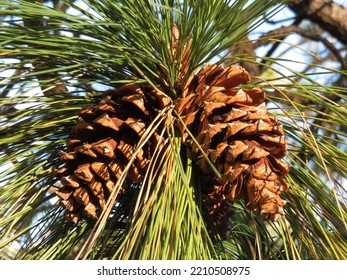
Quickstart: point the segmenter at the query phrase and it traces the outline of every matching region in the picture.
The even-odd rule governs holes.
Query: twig
[[[278,40],[282,40],[288,35],[294,33],[298,34],[304,37],[314,41],[321,42],[328,48],[340,63],[342,69],[347,69],[347,64],[338,49],[328,40],[319,34],[314,33],[301,28],[294,24],[292,25],[278,28],[267,33],[261,36],[255,44],[256,47],[263,46],[272,42],[264,38],[279,36]],[[275,50],[276,50],[280,43],[277,41],[268,52],[265,57],[271,56]]]

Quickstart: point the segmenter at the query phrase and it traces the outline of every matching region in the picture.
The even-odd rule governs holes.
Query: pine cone
[[[149,86],[141,84],[128,84],[116,89],[106,91],[100,104],[84,108],[80,111],[77,123],[73,129],[71,138],[67,142],[67,150],[61,154],[61,160],[65,163],[64,166],[55,170],[57,176],[60,180],[62,187],[56,192],[66,209],[65,216],[75,222],[79,220],[81,214],[94,218],[98,218],[98,213],[103,209],[110,194],[114,188],[124,169],[132,158],[134,152],[137,148],[137,144],[144,132],[160,110],[168,105],[170,100]],[[134,182],[141,182],[149,162],[152,151],[158,144],[162,146],[159,135],[155,132],[147,143],[137,153],[121,191],[125,189]]]
[[[191,148],[195,162],[201,171],[203,200],[208,212],[220,234],[224,236],[228,228],[228,219],[231,214],[231,204],[238,199],[244,198],[248,208],[266,219],[275,220],[282,215],[284,202],[279,195],[289,187],[283,178],[288,172],[288,166],[280,160],[286,155],[286,143],[283,130],[276,118],[268,114],[264,101],[265,93],[261,88],[242,89],[237,86],[249,83],[250,77],[246,70],[236,66],[225,67],[208,64],[199,73],[191,75],[183,85],[181,94],[175,102],[175,109],[184,123],[177,119],[175,124],[181,132],[183,143]],[[122,187],[123,192],[132,182],[141,182],[148,166],[154,147],[161,145],[159,135],[155,132],[147,143],[140,150],[132,160],[138,141],[160,111],[171,104],[169,98],[147,84],[128,84],[116,89],[106,91],[103,99],[99,104],[82,109],[77,123],[72,132],[72,137],[67,142],[67,150],[60,156],[65,165],[55,171],[63,187],[56,191],[66,209],[65,216],[77,222],[81,214],[97,218],[126,166],[132,161],[125,183]],[[218,170],[220,177],[211,169],[210,162]],[[191,132],[199,145],[191,138],[186,128]],[[182,69],[179,84],[184,82]]]
[[[185,126],[177,120],[177,125],[181,130],[183,142],[191,147],[195,160],[203,175],[203,189],[204,201],[217,228],[223,235],[227,229],[227,223],[228,217],[225,213],[230,213],[230,204],[241,197],[245,198],[246,206],[251,210],[267,219],[275,220],[283,214],[283,206],[285,202],[279,197],[280,193],[287,190],[288,186],[282,177],[288,173],[288,166],[280,160],[286,155],[286,143],[283,130],[276,119],[268,114],[264,101],[265,97],[265,92],[261,88],[243,89],[236,87],[250,82],[250,76],[243,68],[236,66],[224,67],[216,65],[208,64],[197,74],[191,75],[183,87],[182,96],[175,104],[175,109],[181,117]],[[220,178],[215,174],[200,149],[204,152],[220,174]],[[184,126],[189,129],[201,148],[190,138]]]

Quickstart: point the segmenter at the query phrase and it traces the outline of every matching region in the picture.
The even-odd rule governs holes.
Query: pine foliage
[[[300,73],[296,67],[305,63],[278,57],[259,57],[256,61],[268,70],[245,85],[242,91],[250,93],[257,87],[265,99],[264,108],[255,110],[253,114],[268,112],[272,129],[281,123],[287,144],[287,153],[282,152],[283,141],[273,146],[285,163],[261,161],[262,168],[272,167],[276,174],[286,175],[282,184],[287,191],[280,195],[287,203],[276,221],[265,221],[257,204],[249,204],[249,194],[240,200],[231,199],[221,221],[230,227],[224,236],[218,235],[218,223],[206,205],[203,168],[214,171],[216,177],[223,174],[213,160],[220,157],[222,150],[211,151],[212,146],[205,148],[199,134],[183,119],[190,111],[182,111],[177,104],[187,80],[210,63],[223,67],[252,60],[246,53],[228,57],[229,48],[244,46],[242,39],[283,7],[280,1],[189,0],[185,1],[167,0],[103,0],[65,1],[67,10],[28,0],[0,0],[0,74],[0,258],[7,259],[291,259],[347,259],[346,165],[346,99],[343,87],[318,79],[332,75],[346,75],[344,71],[307,62],[307,66],[317,69],[315,73]],[[106,144],[108,150],[125,148],[130,143],[132,154],[122,156],[122,162],[108,160],[102,146],[97,152],[98,141],[105,138],[100,129],[85,143],[89,127],[83,123],[118,131]],[[73,189],[76,178],[64,178],[63,162],[69,162],[68,171],[87,184],[90,201],[86,202],[86,196],[76,194],[74,202],[57,196],[62,184]],[[94,159],[83,159],[84,169],[73,163],[74,150]],[[101,171],[105,162],[122,166],[121,171],[110,174]],[[98,184],[89,185],[81,171],[95,172]],[[73,206],[83,207],[87,215],[75,219]],[[106,184],[108,176],[118,176],[115,185]],[[249,119],[242,118],[242,123],[253,124]],[[124,117],[129,112],[134,122]],[[310,100],[309,106],[299,100]],[[182,136],[190,140],[182,143]],[[72,138],[81,142],[73,144]],[[202,160],[197,165],[196,156]]]

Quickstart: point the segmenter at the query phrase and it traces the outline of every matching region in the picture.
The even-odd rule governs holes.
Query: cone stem
[[[215,167],[199,144],[196,139],[187,127],[186,125],[180,116],[175,110],[174,113],[181,123],[193,141],[197,146],[199,150],[202,154],[211,168],[213,172],[214,172],[217,177],[217,179],[219,182],[222,178],[221,174],[218,171]]]

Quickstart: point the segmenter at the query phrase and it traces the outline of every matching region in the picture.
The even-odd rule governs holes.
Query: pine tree
[[[13,71],[4,79],[0,102],[1,165],[8,169],[1,172],[0,248],[6,248],[15,240],[20,246],[15,259],[218,259],[222,258],[325,259],[343,259],[347,257],[346,236],[346,202],[341,181],[336,176],[346,177],[346,158],[341,138],[346,136],[335,126],[326,127],[314,122],[315,118],[325,118],[327,123],[345,126],[345,108],[334,103],[333,96],[341,97],[342,87],[323,85],[306,76],[304,81],[295,81],[295,70],[290,75],[276,70],[270,57],[262,57],[267,70],[260,76],[252,76],[252,71],[240,66],[259,62],[239,50],[246,46],[245,37],[268,17],[277,13],[282,7],[280,1],[257,2],[216,0],[210,1],[135,1],[85,0],[88,10],[74,1],[64,1],[64,7],[56,5],[52,8],[41,2],[0,0],[2,21],[0,29],[2,70]],[[309,109],[295,100],[296,96],[311,100],[318,106]],[[334,113],[328,114],[318,110],[325,105]],[[324,115],[314,117],[316,110]]]

